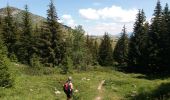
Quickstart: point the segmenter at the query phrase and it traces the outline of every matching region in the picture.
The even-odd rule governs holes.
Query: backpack
[[[63,87],[63,89],[66,94],[70,94],[71,92],[71,88],[70,84],[69,86],[70,82],[66,82]]]

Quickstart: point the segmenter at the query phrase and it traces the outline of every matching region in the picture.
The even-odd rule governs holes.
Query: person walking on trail
[[[64,91],[67,96],[67,100],[71,100],[73,94],[73,90],[72,77],[68,77],[68,79],[64,85],[63,87]]]

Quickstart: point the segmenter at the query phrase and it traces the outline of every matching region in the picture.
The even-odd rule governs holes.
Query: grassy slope
[[[120,72],[114,71],[111,70],[107,68],[108,69],[99,69],[95,71],[93,71],[77,73],[71,75],[73,78],[74,88],[79,90],[79,92],[78,93],[74,93],[74,100],[94,100],[94,98],[98,95],[98,91],[97,89],[98,85],[101,81],[102,80],[106,80],[104,86],[103,85],[104,90],[102,96],[103,96],[103,100],[114,100],[135,99],[140,100],[138,99],[144,100],[148,99],[149,100],[155,95],[156,95],[157,91],[162,91],[161,89],[159,90],[159,86],[163,83],[167,84],[170,83],[170,78],[164,79],[148,80],[144,78],[143,79],[143,75],[137,74],[125,74]],[[65,100],[65,95],[62,90],[62,85],[65,81],[69,75],[62,75],[57,72],[59,71],[55,71],[53,74],[47,75],[38,76],[34,76],[27,74],[31,71],[27,71],[27,67],[23,65],[18,65],[13,63],[10,67],[13,77],[15,77],[15,84],[13,88],[6,89],[2,88],[0,88],[0,100]],[[163,91],[166,94],[169,95],[169,89],[167,92],[165,91],[166,87],[170,87],[170,85],[167,85]],[[61,94],[56,95],[55,92],[57,90],[61,91]],[[82,80],[82,78],[86,78],[85,77],[91,80],[88,81],[86,80]]]

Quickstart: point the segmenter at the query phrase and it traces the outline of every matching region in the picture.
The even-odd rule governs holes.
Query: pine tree
[[[149,40],[149,58],[148,62],[149,60],[149,65],[152,71],[157,71],[159,70],[159,66],[162,62],[161,61],[161,42],[162,26],[162,8],[159,0],[158,0],[157,4],[155,8],[153,16],[155,17],[152,20],[151,27],[150,25]]]
[[[25,9],[24,13],[23,11],[22,22],[23,25],[22,26],[22,30],[21,34],[22,32],[19,43],[18,44],[18,48],[19,46],[18,50],[17,55],[19,59],[20,62],[21,60],[21,62],[26,64],[30,64],[30,60],[32,56],[34,51],[33,50],[33,46],[34,40],[32,34],[33,34],[32,27],[31,17],[29,13],[28,7],[26,4]]]
[[[147,69],[146,69],[148,65],[148,36],[149,26],[145,19],[146,19],[145,15],[143,10],[139,10],[139,12],[138,12],[134,26],[133,33],[130,37],[129,45],[128,56],[128,64],[129,68],[134,68],[132,69],[137,68],[134,70],[141,71],[147,71]]]
[[[109,36],[108,33],[105,33],[103,37],[102,41],[99,47],[98,61],[100,65],[105,66],[109,66],[113,65],[112,49],[111,41]]]
[[[0,15],[0,32],[2,33],[3,21],[2,17]]]
[[[113,56],[114,60],[120,64],[121,65],[126,66],[127,65],[128,51],[128,36],[127,35],[125,25],[122,30],[122,32],[121,36],[118,41],[114,49]]]
[[[14,23],[15,23],[13,19],[13,16],[12,16],[10,7],[7,5],[6,11],[6,15],[3,22],[5,22],[3,24],[2,31],[4,32],[2,32],[4,40],[4,42],[8,50],[8,57],[10,57],[15,51],[16,36],[18,36],[16,34],[17,28],[16,28]]]
[[[169,10],[169,15],[168,13],[169,17],[168,15],[167,27],[168,31],[167,38],[168,36],[167,43],[168,43],[167,46],[168,44],[167,49],[165,52],[167,52],[166,56],[167,55],[165,58],[166,60],[165,65],[166,63],[168,67],[169,66],[170,66],[170,63],[169,63],[168,59],[170,59],[170,51],[169,53],[170,49],[170,8]],[[167,69],[169,70],[170,73],[170,67]],[[169,64],[167,64],[167,63],[168,63]]]
[[[0,35],[0,87],[11,87],[13,85],[13,81],[9,72],[6,62],[7,56],[6,58],[7,52],[6,46],[5,48],[3,41],[2,40],[2,35]]]
[[[170,36],[170,31],[168,25],[170,22],[170,13],[169,8],[167,3],[163,11],[162,20],[162,26],[161,24],[162,28],[161,26],[162,31],[160,35],[160,54],[159,54],[161,64],[160,62],[159,66],[161,66],[161,68],[159,69],[165,70],[169,69],[167,68],[170,64],[169,65],[170,54],[169,52],[170,48],[169,50],[170,46],[170,40],[169,42]]]
[[[97,40],[98,39],[95,39],[93,45],[93,53],[94,65],[97,65],[98,63],[98,56],[99,46]]]
[[[86,62],[87,60],[87,65],[91,65],[95,63],[95,58],[93,48],[94,43],[93,45],[93,40],[88,34],[86,37],[86,50],[87,56],[86,54],[87,59]]]
[[[54,4],[51,0],[50,4],[49,5],[49,9],[47,11],[47,22],[45,24],[44,31],[43,35],[44,47],[43,47],[46,53],[47,54],[42,54],[42,57],[47,59],[44,61],[48,63],[50,64],[51,63],[53,67],[57,65],[61,64],[62,61],[64,57],[65,51],[65,49],[64,40],[62,35],[63,31],[62,33],[62,28],[58,21],[58,18]]]

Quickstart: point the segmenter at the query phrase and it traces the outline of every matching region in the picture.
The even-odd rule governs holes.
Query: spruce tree
[[[93,45],[93,40],[88,34],[86,37],[86,50],[87,56],[86,54],[87,59],[86,62],[87,60],[87,65],[91,65],[95,63],[95,60],[93,48],[94,43]]]
[[[42,57],[47,59],[44,61],[50,64],[51,63],[53,67],[57,65],[61,64],[62,61],[64,57],[65,51],[64,41],[62,33],[62,28],[59,22],[58,23],[58,18],[54,4],[51,0],[51,1],[49,5],[49,9],[47,11],[47,22],[45,22],[44,31],[43,35],[44,47],[43,47],[46,53],[47,54],[42,54]]]
[[[162,31],[160,35],[160,54],[159,54],[161,64],[160,62],[159,66],[163,66],[159,69],[165,70],[169,69],[167,68],[170,64],[169,65],[170,54],[169,52],[170,48],[169,50],[170,46],[170,40],[169,42],[170,36],[170,30],[168,26],[168,25],[170,22],[170,13],[169,8],[167,3],[165,7],[163,10],[162,23],[161,27]]]
[[[19,59],[20,62],[21,60],[21,62],[26,64],[30,64],[30,60],[32,56],[33,52],[33,46],[34,40],[32,34],[33,34],[32,27],[31,17],[29,12],[28,7],[29,6],[25,5],[25,11],[23,12],[22,21],[22,29],[19,43],[18,44],[18,48],[19,46],[18,50],[17,55]]]
[[[166,32],[168,32],[167,37],[168,37],[167,42],[168,40],[167,44],[168,42],[167,47],[167,48],[165,52],[167,52],[166,56],[167,55],[165,58],[166,60],[165,65],[166,63],[168,67],[169,66],[170,66],[170,63],[169,63],[168,59],[170,59],[170,51],[169,53],[170,49],[170,8],[169,10],[168,19],[167,23],[167,27],[168,31]],[[170,67],[167,69],[169,70],[170,73]],[[169,64],[167,64],[167,63],[168,63]]]
[[[94,65],[97,65],[98,63],[98,56],[99,46],[97,40],[98,39],[95,39],[93,45],[93,53]]]
[[[133,67],[137,66],[138,68],[138,69],[142,67],[147,66],[146,55],[147,51],[146,46],[147,48],[147,42],[148,38],[147,40],[148,35],[146,34],[148,34],[147,31],[148,30],[147,27],[148,29],[147,25],[149,24],[145,23],[145,15],[143,10],[139,10],[139,12],[138,12],[134,26],[133,32],[130,38],[129,44],[128,57],[129,61],[128,59],[128,66]]]
[[[162,9],[160,1],[158,0],[157,4],[154,11],[152,22],[150,27],[149,38],[149,58],[148,62],[149,60],[149,65],[152,71],[154,71],[154,72],[159,70],[159,66],[162,62],[161,61],[162,57],[161,59],[161,43],[162,27]]]
[[[118,41],[114,49],[113,56],[114,60],[120,64],[121,65],[126,66],[127,65],[128,51],[128,36],[127,35],[125,25],[122,30],[122,32],[121,36]]]
[[[18,36],[16,34],[17,28],[16,28],[14,23],[15,23],[13,19],[13,17],[11,13],[12,13],[10,8],[7,4],[6,13],[6,15],[3,22],[2,35],[3,33],[4,42],[8,50],[8,57],[10,57],[15,51],[16,36]]]
[[[0,31],[0,87],[11,87],[13,85],[13,81],[11,77],[11,73],[10,75],[6,62],[7,56],[6,58],[7,54],[7,50],[2,40],[2,36]]]
[[[112,49],[111,41],[109,36],[108,33],[105,33],[101,42],[100,46],[99,46],[98,61],[100,65],[105,66],[109,66],[113,65]]]

